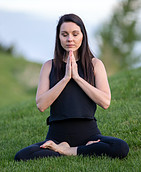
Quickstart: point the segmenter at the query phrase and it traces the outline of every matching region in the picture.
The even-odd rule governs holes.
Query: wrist
[[[78,75],[74,76],[73,78],[76,82],[80,80],[78,79],[82,78]]]
[[[63,81],[67,83],[69,82],[71,78],[67,76],[64,76]]]

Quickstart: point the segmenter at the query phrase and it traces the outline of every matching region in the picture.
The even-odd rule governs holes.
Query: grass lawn
[[[36,63],[27,62],[25,59],[21,58],[16,58],[9,54],[3,53],[0,52],[0,108],[6,106],[10,105],[17,104],[17,102],[22,102],[25,100],[30,100],[31,98],[35,98],[36,89],[39,78],[40,68],[41,70],[41,65]]]
[[[36,160],[32,160],[25,162],[14,162],[14,157],[17,151],[31,144],[42,141],[45,139],[48,127],[46,125],[46,119],[49,114],[49,108],[45,113],[41,113],[37,110],[35,102],[35,98],[31,98],[26,101],[19,102],[17,105],[9,106],[5,106],[0,109],[0,145],[1,149],[0,154],[0,171],[11,172],[69,172],[131,172],[129,171],[137,172],[141,172],[141,75],[141,68],[133,70],[121,72],[109,78],[109,81],[112,93],[112,98],[111,105],[106,111],[99,107],[97,111],[95,116],[97,119],[98,125],[103,135],[112,136],[117,137],[123,139],[128,143],[130,150],[127,158],[121,160],[117,159],[112,159],[106,156],[100,157],[85,157],[79,156],[75,157],[71,156],[69,157],[47,158],[40,159]]]

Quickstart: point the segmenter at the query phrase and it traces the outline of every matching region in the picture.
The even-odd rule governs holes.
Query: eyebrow
[[[69,33],[66,31],[61,31],[61,33],[65,32],[63,33]],[[79,30],[73,30],[75,31],[71,31],[74,32],[79,32]]]

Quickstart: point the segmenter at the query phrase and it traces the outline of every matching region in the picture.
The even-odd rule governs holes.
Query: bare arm
[[[78,75],[77,69],[77,65],[74,58],[72,56],[72,64],[73,68],[72,70],[73,76],[72,76],[73,78],[77,83],[90,98],[97,104],[103,108],[106,109],[109,107],[111,99],[111,94],[108,82],[106,71],[104,66],[102,62],[98,59],[94,58],[92,62],[94,66],[95,86],[96,85],[95,87],[90,84]]]
[[[42,67],[40,75],[39,83],[36,96],[36,102],[38,109],[42,112],[50,106],[57,98],[63,90],[69,81],[71,77],[71,66],[70,59],[69,57],[67,62],[66,69],[66,73],[63,79],[58,82],[55,86],[50,89],[49,88],[49,83],[50,83],[49,79],[49,75],[51,70],[52,62],[51,60],[45,63]]]

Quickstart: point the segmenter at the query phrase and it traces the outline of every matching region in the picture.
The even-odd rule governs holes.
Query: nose
[[[72,41],[72,36],[70,35],[68,35],[67,41],[70,41],[68,42]]]

